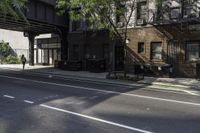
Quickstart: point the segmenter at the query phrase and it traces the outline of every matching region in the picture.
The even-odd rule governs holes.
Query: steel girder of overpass
[[[67,15],[63,16],[61,16],[57,15],[55,7],[55,1],[57,0],[28,0],[27,5],[26,4],[27,8],[28,9],[24,10],[24,13],[29,23],[28,23],[22,19],[18,18],[14,18],[13,16],[6,15],[2,13],[0,13],[0,28],[5,29],[18,31],[27,32],[34,32],[38,34],[50,33],[55,32],[60,32],[55,28],[63,28],[67,29],[68,25],[68,20]]]
[[[28,21],[28,22],[21,18],[16,18],[10,15],[6,15],[0,12],[0,28],[10,30],[24,32],[25,34],[29,39],[29,59],[30,65],[34,65],[34,38],[36,35],[48,33],[52,33],[59,34],[61,39],[61,57],[63,60],[67,59],[67,37],[69,22],[68,15],[62,16],[57,15],[55,6],[56,4],[56,0],[28,0],[27,5],[26,4],[27,9],[25,11],[24,9],[24,14]]]

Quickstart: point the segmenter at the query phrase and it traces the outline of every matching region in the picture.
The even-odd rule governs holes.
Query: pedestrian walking
[[[26,62],[26,59],[24,55],[21,56],[21,61],[23,65],[23,70],[24,70]]]

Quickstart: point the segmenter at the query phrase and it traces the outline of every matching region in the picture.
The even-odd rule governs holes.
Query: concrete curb
[[[123,82],[119,80],[111,80],[100,78],[88,77],[78,76],[63,74],[57,74],[49,72],[41,72],[29,71],[29,72],[33,73],[37,74],[35,73],[39,74],[52,75],[50,76],[61,78],[68,79],[72,79],[84,81],[88,81],[98,83],[96,82],[111,84],[119,85],[124,86],[133,86],[136,82],[132,84],[131,83]]]
[[[60,80],[60,78],[69,80],[71,79],[75,80],[93,82],[97,83],[97,82],[110,84],[114,84],[124,86],[133,86],[133,84],[128,83],[117,80],[118,81],[114,80],[110,80],[101,78],[89,77],[78,76],[67,74],[69,75],[65,74],[61,74],[49,72],[37,71],[33,70],[23,71],[22,72],[21,69],[17,69],[20,70],[21,71],[18,71],[16,72],[21,72],[28,75],[28,74],[31,75],[29,74],[33,75],[32,74],[38,75],[42,75],[46,77],[51,76],[49,77],[55,78],[59,78]],[[16,69],[8,68],[2,68],[8,70],[16,71],[17,70]]]
[[[71,78],[84,81],[91,81],[97,83],[95,82],[99,82],[103,83],[119,85],[124,86],[134,86],[134,88],[136,84],[145,85],[155,85],[163,87],[174,87],[178,88],[189,89],[200,90],[200,88],[196,87],[197,86],[192,86],[177,84],[176,85],[169,83],[159,82],[155,82],[149,83],[141,81],[137,82],[136,81],[132,81],[132,83],[128,82],[129,81],[118,80],[106,79],[100,78],[88,77],[78,76],[67,74],[69,75],[65,74],[60,74],[48,72],[44,72],[28,71],[30,72],[39,74],[43,73],[41,74],[51,75],[55,77],[63,78],[67,79]]]

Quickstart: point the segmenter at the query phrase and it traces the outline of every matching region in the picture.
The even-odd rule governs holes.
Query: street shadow
[[[93,121],[70,115],[66,115],[63,113],[58,114],[54,111],[50,111],[44,108],[40,107],[41,104],[49,104],[56,107],[80,113],[92,109],[108,100],[120,95],[117,93],[108,93],[100,91],[84,90],[76,88],[73,88],[78,90],[77,91],[73,91],[67,87],[60,87],[51,85],[41,84],[33,84],[32,86],[34,90],[31,94],[33,94],[31,97],[38,97],[38,100],[34,100],[35,104],[31,105],[27,105],[23,103],[19,103],[15,109],[14,101],[9,104],[14,105],[14,107],[5,107],[4,103],[5,110],[4,110],[7,115],[1,117],[1,121],[7,121],[6,128],[7,126],[5,133],[16,132],[14,133],[28,132],[30,133],[35,132],[39,133],[52,132],[77,132],[83,131],[89,133],[100,133],[104,131],[104,129],[99,129],[98,124],[93,125]],[[30,83],[24,82],[17,91],[17,95],[22,95],[25,88],[26,92],[24,93],[28,93],[28,88],[30,87]],[[129,89],[122,89],[118,92],[123,93],[127,93],[134,90],[140,88]],[[38,94],[34,94],[35,91],[39,92]],[[73,99],[76,103],[71,103]],[[118,132],[114,128],[113,132]],[[81,104],[82,100],[85,103]],[[78,126],[78,130],[76,129]],[[116,89],[118,88],[113,88]],[[1,100],[4,101],[6,100]]]

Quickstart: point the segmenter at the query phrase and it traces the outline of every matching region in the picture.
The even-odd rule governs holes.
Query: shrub
[[[6,58],[5,63],[10,64],[20,64],[21,63],[19,58],[15,56],[10,55]]]

